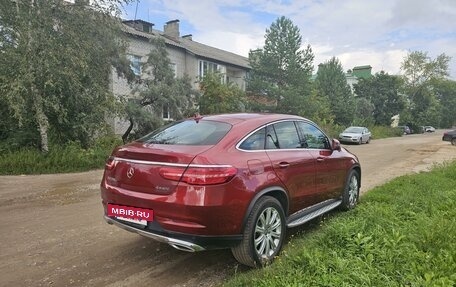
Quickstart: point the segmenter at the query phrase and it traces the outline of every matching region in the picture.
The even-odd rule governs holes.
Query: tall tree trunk
[[[49,122],[47,117],[43,110],[43,105],[42,103],[43,101],[41,93],[38,91],[33,87],[32,87],[31,91],[34,96],[33,99],[34,99],[33,104],[35,112],[35,118],[37,122],[39,127],[41,147],[41,152],[45,153],[49,152],[48,137]]]
[[[44,112],[43,107],[43,97],[42,92],[36,87],[35,82],[35,78],[36,70],[33,64],[34,60],[29,62],[30,82],[30,90],[31,96],[33,103],[33,107],[35,111],[35,118],[39,127],[40,137],[40,144],[42,153],[49,153],[48,136],[49,122],[48,118]],[[36,41],[35,36],[30,32],[32,31],[31,27],[32,25],[30,19],[29,21],[28,40],[27,49],[27,53],[30,58],[33,54],[32,43]],[[37,9],[37,14],[40,15],[39,7],[35,6],[37,0],[30,0],[31,5],[31,9]]]

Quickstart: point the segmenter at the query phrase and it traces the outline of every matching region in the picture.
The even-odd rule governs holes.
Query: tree
[[[456,81],[448,80],[438,80],[433,83],[434,90],[439,101],[441,106],[440,115],[440,122],[438,126],[448,128],[450,128],[456,125]]]
[[[250,52],[249,58],[252,69],[248,81],[248,89],[249,93],[260,97],[266,97],[275,104],[274,110],[278,112],[285,112],[297,114],[305,114],[305,108],[307,99],[311,94],[311,86],[310,79],[313,68],[312,63],[314,57],[310,45],[303,49],[301,48],[302,40],[300,33],[299,28],[293,24],[291,20],[282,16],[275,21],[266,31],[265,38],[265,43],[264,48]]]
[[[245,111],[245,105],[246,101],[245,94],[239,87],[232,83],[226,84],[222,83],[222,75],[215,73],[207,73],[200,83],[200,87],[202,94],[199,100],[199,112],[202,114],[214,114],[218,113],[241,112]]]
[[[355,110],[354,119],[353,121],[354,125],[367,126],[369,126],[375,123],[375,121],[373,115],[375,110],[375,106],[374,105],[369,99],[362,97],[356,97],[355,100]]]
[[[382,125],[390,125],[392,116],[402,113],[406,106],[406,100],[404,95],[399,92],[402,85],[401,79],[397,76],[392,76],[382,71],[376,74],[372,77],[367,79],[360,79],[358,83],[354,85],[355,92],[358,97],[368,100],[373,106],[372,115],[375,124]]]
[[[320,96],[328,99],[330,104],[331,110],[334,115],[336,123],[344,125],[350,125],[354,118],[354,97],[348,84],[347,83],[343,68],[340,62],[337,58],[333,57],[328,61],[322,64],[320,64],[317,72],[316,83],[315,82],[317,91]]]
[[[147,56],[147,61],[143,66],[144,76],[138,80],[134,88],[125,110],[125,113],[130,122],[130,126],[126,133],[122,137],[125,141],[129,136],[130,131],[134,128],[135,137],[142,136],[163,124],[163,110],[167,110],[175,121],[189,115],[190,112],[195,111],[194,105],[197,101],[198,93],[192,88],[190,79],[187,75],[182,78],[175,78],[164,40],[158,37],[150,39],[154,47]]]
[[[418,51],[414,51],[407,55],[402,63],[401,68],[403,70],[404,92],[407,96],[409,101],[408,113],[409,117],[407,120],[415,127],[429,124],[438,125],[439,120],[440,104],[437,98],[433,85],[436,81],[443,80],[448,74],[448,65],[451,57],[442,54],[433,59],[424,52]]]
[[[29,125],[39,131],[40,146],[43,153],[49,150],[49,133],[57,143],[75,139],[86,145],[105,125],[104,115],[113,108],[114,98],[109,88],[111,73],[113,65],[119,73],[126,72],[127,61],[124,55],[125,47],[122,37],[120,18],[112,17],[113,13],[119,15],[118,4],[129,1],[112,0],[94,1],[89,9],[84,1],[78,1],[74,4],[58,0],[31,0],[27,1],[1,1],[0,8],[0,89],[0,95],[18,126]]]
[[[403,77],[405,85],[411,99],[413,100],[414,96],[422,89],[426,88],[434,80],[442,79],[449,75],[448,70],[449,66],[448,65],[451,58],[443,53],[433,60],[429,57],[426,52],[418,51],[414,51],[407,55],[401,65],[401,69],[404,72]]]

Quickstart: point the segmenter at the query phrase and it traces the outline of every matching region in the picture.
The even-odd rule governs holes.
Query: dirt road
[[[100,201],[99,187],[102,171],[98,170],[84,173],[34,176],[0,176],[0,286],[211,286],[221,282],[227,277],[239,272],[243,272],[247,268],[237,265],[229,250],[211,251],[192,254],[178,251],[168,246],[106,224],[102,218],[102,209]],[[349,150],[358,155],[363,169],[363,182],[362,193],[399,175],[426,170],[434,164],[456,158],[456,147],[441,141],[442,130],[432,134],[412,135],[392,139],[374,140],[369,144],[359,146],[353,145],[346,146]]]

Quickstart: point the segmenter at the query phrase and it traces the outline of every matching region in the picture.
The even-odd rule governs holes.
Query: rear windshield
[[[138,141],[146,143],[155,144],[188,145],[214,145],[220,141],[227,133],[230,129],[231,125],[226,123],[213,121],[206,121],[202,120],[198,121],[192,120],[186,120],[173,123],[160,128],[138,140]]]

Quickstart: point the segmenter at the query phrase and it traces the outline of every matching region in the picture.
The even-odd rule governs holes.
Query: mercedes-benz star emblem
[[[127,172],[127,176],[129,179],[133,177],[132,176],[134,175],[134,168],[132,167],[130,167]]]

